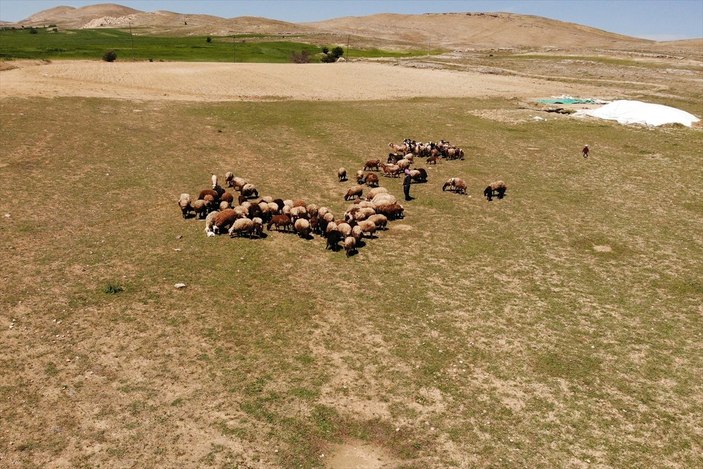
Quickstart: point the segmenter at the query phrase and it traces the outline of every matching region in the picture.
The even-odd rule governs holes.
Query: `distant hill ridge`
[[[18,24],[28,26],[39,26],[53,24],[65,29],[112,27],[134,27],[138,34],[199,35],[220,36],[247,33],[314,36],[338,43],[352,42],[358,47],[473,49],[507,48],[514,49],[554,48],[563,49],[608,48],[629,49],[651,46],[657,42],[613,33],[582,25],[535,16],[506,13],[431,13],[414,15],[394,14],[378,14],[359,17],[345,17],[310,23],[294,23],[258,17],[223,18],[215,16],[164,11],[146,12],[116,4],[94,4],[79,8],[61,6],[38,12]]]

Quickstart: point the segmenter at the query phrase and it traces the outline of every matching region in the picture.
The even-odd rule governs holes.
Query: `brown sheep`
[[[210,195],[215,201],[219,201],[220,197],[220,194],[216,191],[212,189],[205,189],[200,192],[198,196],[198,200],[204,200],[207,195]]]
[[[365,164],[363,168],[364,171],[369,171],[374,170],[378,171],[380,166],[381,162],[378,158],[373,160],[368,160]]]
[[[376,225],[373,221],[368,220],[364,220],[360,222],[359,222],[357,226],[361,229],[362,233],[363,233],[369,237],[373,236],[377,228]]]
[[[227,192],[223,192],[219,198],[222,203],[222,201],[227,202],[230,204],[232,204],[234,200],[234,198],[233,194]]]
[[[237,213],[234,209],[227,209],[220,212],[213,212],[214,216],[212,218],[208,217],[205,228],[206,233],[213,233],[214,235],[218,234],[234,223],[239,217]]]
[[[504,196],[507,189],[506,184],[502,181],[495,181],[486,187],[484,191],[484,195],[488,201],[492,201],[492,198],[494,194],[501,200]]]
[[[267,230],[271,231],[271,227],[275,225],[277,231],[283,228],[283,232],[293,228],[291,220],[289,216],[284,214],[279,214],[281,215],[276,215],[272,216],[267,226]]]
[[[370,173],[365,176],[365,178],[364,182],[370,187],[377,187],[379,184],[379,179],[377,175],[372,173]]]
[[[363,187],[358,185],[350,188],[348,190],[344,197],[344,200],[350,200],[356,198],[360,198],[362,195],[363,191]]]
[[[397,203],[377,205],[376,210],[377,213],[385,215],[389,220],[393,220],[399,218],[403,218],[404,214],[404,210],[403,206]]]

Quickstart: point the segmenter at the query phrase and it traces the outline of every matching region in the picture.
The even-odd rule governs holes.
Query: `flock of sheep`
[[[220,185],[216,175],[212,175],[210,188],[200,191],[196,200],[186,193],[181,194],[178,202],[183,218],[194,216],[205,221],[205,234],[210,237],[227,232],[231,237],[247,236],[251,238],[264,236],[264,229],[295,233],[302,238],[309,239],[315,234],[326,238],[326,248],[337,251],[343,248],[348,256],[355,254],[365,238],[373,237],[377,231],[386,229],[388,222],[404,216],[404,208],[386,188],[380,186],[377,171],[387,177],[398,177],[402,174],[408,175],[413,182],[427,182],[428,176],[424,168],[412,169],[415,157],[427,157],[427,164],[435,164],[441,159],[464,159],[464,151],[444,141],[424,144],[407,139],[401,145],[389,144],[393,151],[388,156],[386,164],[377,159],[367,161],[361,170],[356,172],[356,185],[347,190],[344,199],[353,202],[340,218],[335,216],[329,208],[299,200],[275,198],[268,196],[259,197],[258,189],[246,180],[228,171],[225,175],[225,184],[235,192],[229,192]],[[442,190],[466,194],[467,185],[463,179],[455,177],[444,182]],[[494,195],[502,199],[507,187],[501,180],[487,186],[483,194],[490,201]],[[348,181],[347,171],[340,167],[337,175],[340,182]],[[364,197],[365,186],[370,188]]]

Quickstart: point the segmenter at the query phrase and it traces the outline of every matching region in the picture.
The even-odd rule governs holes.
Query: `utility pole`
[[[234,33],[233,35],[233,56],[233,63],[236,63],[236,37]]]
[[[132,61],[134,61],[134,47],[133,42],[132,25],[130,20],[129,25],[130,35],[131,47],[131,51]]]

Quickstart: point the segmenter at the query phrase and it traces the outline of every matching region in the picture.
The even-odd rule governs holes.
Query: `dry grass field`
[[[698,467],[703,449],[703,351],[703,213],[702,126],[645,128],[545,112],[533,100],[555,94],[608,98],[627,97],[676,106],[703,116],[702,66],[694,53],[683,59],[575,52],[532,55],[474,52],[383,64],[353,63],[327,66],[243,64],[240,84],[223,84],[214,64],[118,64],[105,74],[102,63],[54,63],[0,70],[0,248],[4,254],[0,278],[0,467],[242,467],[414,468],[475,467]],[[389,143],[408,137],[423,141],[445,139],[464,148],[467,158],[427,167],[429,182],[413,185],[405,216],[366,242],[353,257],[328,250],[319,235],[307,240],[270,230],[263,239],[205,237],[203,221],[182,218],[176,202],[181,191],[195,194],[208,186],[210,175],[232,171],[256,184],[261,194],[318,203],[341,215],[349,204],[341,198],[351,183],[338,183],[336,168],[359,169],[367,158],[386,158]],[[498,178],[509,184],[506,198],[487,202],[482,188]],[[457,175],[469,182],[466,196],[441,191],[442,182]],[[365,71],[357,94],[334,95],[348,89],[348,70]],[[400,197],[401,180],[381,178],[381,184]],[[414,84],[399,92],[394,81],[410,73]],[[162,66],[162,80],[153,80],[151,65]],[[593,149],[587,160],[579,152],[585,142]],[[246,93],[228,89],[246,82]],[[324,96],[309,96],[316,86]]]

